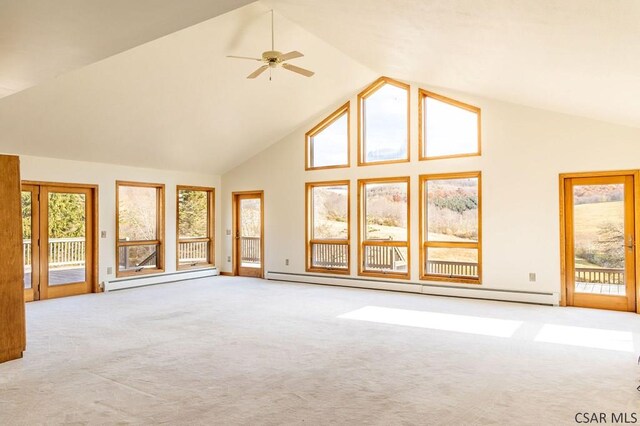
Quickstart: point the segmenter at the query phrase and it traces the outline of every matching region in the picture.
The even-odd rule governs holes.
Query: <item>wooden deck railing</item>
[[[241,245],[241,262],[246,263],[261,263],[261,237],[240,237]]]
[[[313,243],[312,246],[312,266],[317,268],[338,269],[348,269],[348,244]]]
[[[401,271],[406,270],[407,262],[401,248],[392,246],[365,246],[364,255],[365,265],[367,270],[396,271]]]
[[[204,241],[197,241],[195,242],[181,242],[179,245],[179,256],[180,262],[206,262],[208,257],[208,242]]]
[[[60,238],[49,240],[49,261],[51,267],[82,266],[85,262],[85,252],[86,246],[84,238]],[[407,264],[401,251],[397,247],[379,246],[367,246],[365,252],[367,269],[388,270],[395,270]],[[314,266],[331,268],[347,268],[348,256],[348,246],[343,244],[313,244],[313,260]],[[607,268],[575,268],[575,282],[591,283],[616,284],[625,284],[625,269]],[[427,272],[432,274],[458,276],[478,276],[478,264],[471,262],[427,261]],[[261,244],[260,237],[241,237],[241,261],[247,263],[261,263]],[[181,259],[198,260],[207,258],[208,243],[204,242],[180,243],[179,254]],[[32,240],[23,240],[23,252],[25,265],[30,265],[32,261]]]
[[[615,284],[625,284],[625,273],[624,269],[608,268],[609,269],[601,268],[575,268],[575,281],[585,283]]]
[[[427,273],[429,274],[449,276],[476,277],[478,276],[478,264],[474,262],[462,262],[440,261],[427,261]]]
[[[85,238],[59,238],[55,239],[49,239],[48,253],[49,265],[51,267],[81,266],[85,264],[85,251],[86,247]],[[32,259],[32,244],[31,240],[23,240],[24,265],[31,265]]]

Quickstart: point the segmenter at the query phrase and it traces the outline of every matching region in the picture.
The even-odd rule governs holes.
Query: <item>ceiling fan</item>
[[[314,72],[288,63],[286,61],[304,56],[303,54],[297,51],[292,51],[287,53],[283,53],[275,50],[274,45],[274,34],[273,11],[271,9],[271,50],[263,52],[260,58],[228,55],[227,58],[246,59],[265,63],[246,77],[249,79],[254,79],[263,73],[264,71],[274,69],[280,66],[285,69],[302,75],[308,77],[314,76]],[[271,73],[269,78],[271,81]]]

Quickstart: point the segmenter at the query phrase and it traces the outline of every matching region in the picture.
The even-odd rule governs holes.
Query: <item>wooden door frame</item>
[[[39,265],[40,250],[38,249],[34,250],[34,246],[38,246],[39,229],[35,229],[36,222],[33,218],[39,218],[40,214],[36,209],[39,209],[39,202],[40,186],[21,182],[21,192],[27,192],[31,193],[31,288],[27,290],[23,288],[25,295],[25,302],[30,302],[39,299],[39,285],[34,287],[34,282],[39,282],[39,276],[40,268],[34,268],[34,265]],[[24,257],[23,259],[23,268],[24,266]]]
[[[91,229],[86,232],[92,236],[93,244],[91,248],[91,254],[93,258],[93,268],[87,268],[89,275],[90,293],[97,293],[101,291],[98,281],[99,281],[99,185],[93,184],[68,183],[24,180],[20,183],[23,185],[42,187],[49,187],[77,189],[89,189],[91,192],[91,200],[93,208],[89,215],[92,223]],[[42,220],[40,224],[42,227]]]
[[[264,278],[264,266],[265,262],[264,241],[264,190],[254,190],[252,191],[240,191],[232,192],[232,273],[234,276],[238,276],[240,263],[237,256],[238,243],[236,237],[236,232],[238,228],[238,197],[245,195],[254,195],[260,199],[260,205],[261,239],[260,243],[261,259],[260,278]]]
[[[565,184],[567,180],[577,178],[604,177],[618,177],[629,176],[633,178],[633,188],[634,200],[633,204],[634,212],[634,229],[635,247],[634,251],[635,269],[635,299],[636,313],[640,314],[640,256],[638,243],[640,236],[640,170],[615,170],[613,171],[583,172],[571,173],[563,173],[559,174],[559,207],[560,229],[560,263],[561,281],[560,306],[567,306],[567,287],[570,277],[567,276],[566,239],[566,217],[567,213],[565,209],[566,204]]]

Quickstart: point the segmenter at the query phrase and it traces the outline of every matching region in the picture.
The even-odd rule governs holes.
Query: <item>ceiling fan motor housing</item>
[[[281,52],[273,50],[271,51],[266,51],[262,53],[262,60],[269,63],[274,62],[280,62],[279,58],[282,54],[282,52]]]

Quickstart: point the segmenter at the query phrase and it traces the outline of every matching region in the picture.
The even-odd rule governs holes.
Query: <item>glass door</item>
[[[634,214],[634,176],[599,176],[591,177],[570,178],[565,180],[565,239],[566,251],[567,305],[574,306],[629,311],[635,311],[635,243]]]
[[[25,185],[22,188],[23,245],[25,276],[25,297],[27,301],[40,300],[87,293],[91,292],[95,280],[94,275],[95,256],[94,251],[95,226],[93,188],[67,186]]]
[[[236,275],[254,277],[263,277],[263,232],[262,193],[248,193],[246,194],[235,194],[235,253]]]

